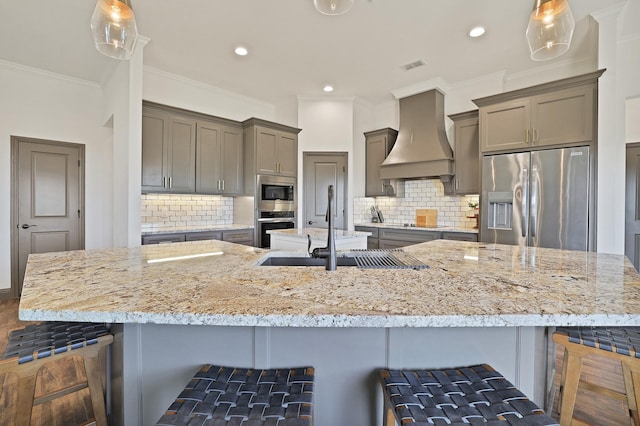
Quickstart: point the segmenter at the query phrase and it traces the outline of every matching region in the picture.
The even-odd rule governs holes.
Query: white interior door
[[[334,200],[332,208],[335,229],[344,229],[346,222],[345,200],[346,194],[345,190],[347,157],[347,153],[305,153],[303,161],[304,189],[304,203],[303,207],[304,221],[303,227],[310,227],[327,228],[326,214],[328,202],[328,185],[334,185]]]
[[[27,261],[29,254],[82,249],[85,245],[82,229],[82,197],[81,180],[82,172],[81,149],[78,145],[67,144],[63,145],[33,142],[29,140],[17,140],[17,158],[14,163],[18,170],[14,175],[17,180],[14,184],[17,213],[13,225],[15,227],[14,248],[17,254],[17,283],[13,285],[15,293],[20,294]]]

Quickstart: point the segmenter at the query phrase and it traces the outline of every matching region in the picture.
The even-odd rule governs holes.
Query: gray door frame
[[[11,148],[11,165],[10,222],[11,284],[10,293],[4,296],[14,297],[18,297],[20,288],[19,277],[19,237],[18,233],[19,205],[18,199],[19,187],[19,157],[18,155],[20,143],[40,144],[46,146],[58,146],[74,148],[78,149],[80,162],[79,171],[79,202],[81,214],[80,215],[80,244],[83,249],[85,245],[85,145],[67,142],[39,139],[12,135],[10,138]]]
[[[638,211],[640,188],[638,188],[640,177],[637,173],[637,161],[633,161],[640,155],[640,143],[631,143],[626,144],[625,155],[626,170],[625,171],[625,228],[625,254],[633,264],[636,270],[640,270],[640,239],[637,231],[639,223],[638,218]]]
[[[345,165],[344,175],[343,206],[344,204],[343,226],[346,231],[348,224],[347,220],[349,212],[348,195],[348,152],[344,151],[305,151],[303,154],[303,165],[302,178],[303,176],[301,187],[304,192],[306,183],[304,180],[305,173],[304,166],[306,160],[315,156],[330,156],[343,157]],[[306,207],[303,201],[299,220],[303,222],[306,220]],[[306,223],[302,223],[302,227],[305,227]],[[304,196],[300,198],[304,201]]]

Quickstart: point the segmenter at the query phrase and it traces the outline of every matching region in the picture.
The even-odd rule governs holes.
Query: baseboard
[[[11,288],[7,288],[5,289],[0,289],[0,300],[4,299],[8,299],[13,297]]]

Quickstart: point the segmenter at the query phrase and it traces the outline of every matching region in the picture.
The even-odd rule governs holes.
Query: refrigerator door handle
[[[521,211],[521,229],[522,237],[526,237],[527,231],[528,206],[529,200],[529,173],[527,168],[523,168],[522,175],[522,188]]]
[[[535,166],[532,169],[532,184],[531,207],[531,234],[532,238],[536,238],[537,228],[537,221],[538,199],[539,195],[538,178],[538,172]]]

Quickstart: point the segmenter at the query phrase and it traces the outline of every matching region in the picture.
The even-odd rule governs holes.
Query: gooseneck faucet
[[[333,185],[329,185],[328,190],[328,203],[326,217],[325,219],[328,223],[328,231],[327,246],[323,248],[314,248],[310,255],[315,258],[325,258],[326,264],[326,270],[331,271],[335,271],[337,266],[337,262],[335,244],[334,228],[332,208],[331,208],[334,195],[334,189]]]

